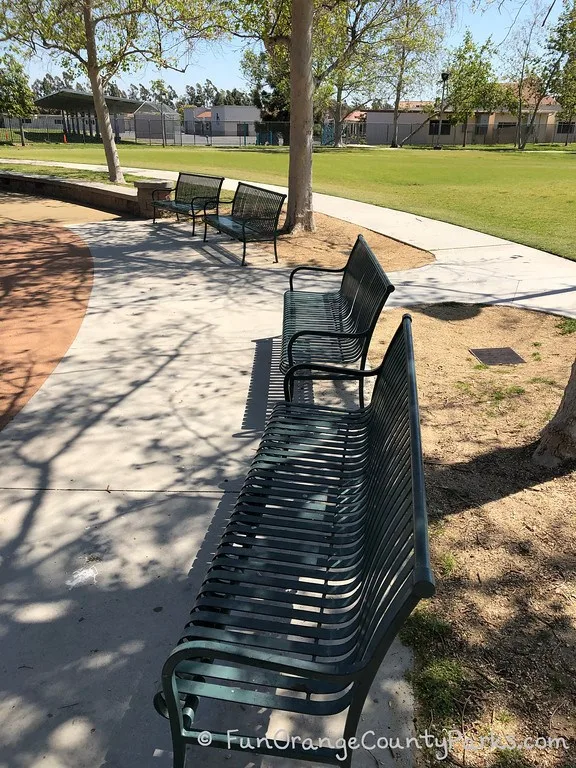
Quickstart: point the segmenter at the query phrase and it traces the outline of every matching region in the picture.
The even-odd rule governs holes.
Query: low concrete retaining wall
[[[139,189],[79,180],[65,179],[51,176],[17,173],[6,171],[0,171],[0,190],[8,191],[59,199],[125,215],[148,218],[151,210],[150,201],[153,188],[157,186],[168,196],[175,184],[162,180],[152,183],[150,179],[135,183]]]

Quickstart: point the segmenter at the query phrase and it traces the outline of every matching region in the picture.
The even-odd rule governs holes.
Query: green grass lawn
[[[546,250],[576,260],[576,154],[560,152],[427,151],[406,149],[391,151],[369,149],[319,150],[314,157],[314,190],[411,212],[464,226]],[[288,152],[281,148],[261,148],[152,147],[140,145],[119,145],[120,156],[124,166],[206,172],[261,182],[287,184]],[[99,145],[37,145],[24,148],[0,146],[0,157],[90,163],[104,163],[104,153]]]
[[[9,171],[15,173],[23,173],[45,175],[51,175],[63,178],[75,180],[92,181],[102,183],[109,183],[108,172],[86,170],[84,169],[64,168],[52,165],[32,165],[13,163],[15,164],[0,163],[0,170]],[[142,178],[142,177],[129,174],[125,174],[125,181],[129,184]]]

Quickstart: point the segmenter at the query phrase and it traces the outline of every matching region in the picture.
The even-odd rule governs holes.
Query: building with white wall
[[[211,107],[185,107],[183,111],[184,115],[184,132],[188,134],[220,136],[255,136],[255,123],[260,120],[260,110],[254,106],[220,105]]]
[[[517,128],[517,115],[507,112],[492,112],[478,111],[466,126],[460,124],[452,125],[450,118],[450,109],[446,109],[438,137],[439,118],[428,120],[428,113],[432,106],[431,102],[406,101],[401,103],[402,110],[399,115],[398,124],[398,141],[402,142],[407,139],[408,144],[430,145],[439,143],[443,145],[463,143],[466,132],[466,144],[505,144],[514,142]],[[557,118],[562,107],[551,97],[546,97],[539,106],[530,140],[542,143],[566,141],[567,136],[571,142],[576,139],[574,122],[568,123]],[[392,143],[394,109],[389,108],[377,110],[366,110],[366,144],[381,145]]]

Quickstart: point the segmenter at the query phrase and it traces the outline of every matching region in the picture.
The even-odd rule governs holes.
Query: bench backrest
[[[363,236],[359,235],[349,257],[344,273],[340,289],[340,293],[346,303],[352,327],[358,332],[367,332],[366,349],[381,311],[389,295],[395,289],[372,251]]]
[[[377,376],[370,405],[366,409],[369,425],[366,471],[366,509],[363,528],[363,550],[357,614],[355,661],[370,664],[375,672],[401,625],[422,597],[431,597],[435,590],[429,557],[427,517],[418,405],[410,315],[405,315],[390,344]]]
[[[277,231],[280,214],[286,195],[244,183],[239,183],[233,201],[231,215],[244,219],[256,219],[249,224],[260,231],[273,233]]]
[[[193,199],[199,199],[206,198],[218,200],[224,179],[223,177],[195,174],[180,172],[175,191],[175,202],[182,203],[191,203]]]

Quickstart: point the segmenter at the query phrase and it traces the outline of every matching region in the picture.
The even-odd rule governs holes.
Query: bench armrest
[[[345,332],[322,330],[302,330],[298,331],[292,335],[288,342],[287,351],[288,363],[290,366],[294,365],[293,352],[293,348],[296,341],[300,338],[306,336],[325,338],[348,339],[358,339],[366,336],[368,332]]]
[[[294,276],[297,272],[302,270],[319,272],[328,273],[343,273],[346,267],[338,268],[327,268],[308,266],[303,265],[295,268],[290,274],[289,279],[290,291],[294,291],[293,284],[293,280]]]
[[[352,379],[361,380],[367,377],[377,375],[379,371],[379,367],[375,369],[366,370],[358,369],[352,369],[343,367],[324,364],[302,363],[298,363],[290,368],[285,375],[284,380],[284,395],[287,402],[291,401],[291,394],[293,390],[293,380],[296,373],[301,370],[312,372],[336,374],[343,377],[347,377]]]
[[[218,195],[199,195],[191,198],[191,206],[197,201],[204,201],[205,203],[214,202],[218,202]]]

